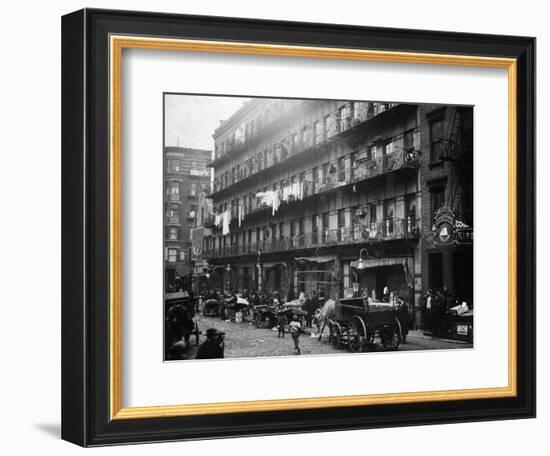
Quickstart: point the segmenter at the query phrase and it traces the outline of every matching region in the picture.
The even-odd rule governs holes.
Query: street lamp
[[[227,277],[226,285],[227,293],[229,294],[231,287],[231,279],[230,275],[231,271],[231,265],[229,264],[228,263],[226,267]]]

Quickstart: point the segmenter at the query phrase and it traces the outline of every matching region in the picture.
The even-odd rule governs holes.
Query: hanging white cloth
[[[272,208],[272,215],[275,215],[275,213],[278,209],[280,205],[279,195],[277,191],[269,190],[271,191],[261,192],[257,193],[256,197],[260,200],[260,205],[264,205]]]
[[[272,213],[272,217],[277,211],[281,203],[279,196],[279,194],[277,191],[273,191],[274,195],[273,194]]]
[[[239,227],[241,227],[241,223],[243,219],[243,205],[241,204],[239,204],[238,209],[238,223]]]
[[[222,214],[215,214],[215,220],[214,222],[216,227],[219,228],[222,224],[223,218]]]
[[[229,234],[230,230],[229,228],[230,220],[230,210],[226,210],[223,214],[222,231],[222,235],[226,235]]]

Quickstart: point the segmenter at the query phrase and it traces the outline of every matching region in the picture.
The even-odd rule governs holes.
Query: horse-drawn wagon
[[[210,317],[215,317],[220,316],[221,304],[219,300],[217,299],[211,298],[206,300],[203,304],[202,314],[205,316]]]
[[[171,345],[183,339],[187,345],[191,336],[194,335],[196,345],[198,345],[200,332],[198,325],[194,318],[195,316],[195,301],[191,299],[187,291],[182,292],[168,293],[165,296],[166,328],[166,344]]]
[[[397,350],[400,344],[405,341],[407,331],[407,314],[404,306],[386,302],[379,302],[373,301],[366,297],[356,297],[352,298],[341,299],[336,303],[334,317],[329,320],[330,341],[336,348],[346,344],[351,352],[364,352],[374,345],[375,338],[379,336],[382,347],[389,350]]]

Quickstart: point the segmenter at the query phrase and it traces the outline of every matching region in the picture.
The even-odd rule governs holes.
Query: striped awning
[[[330,255],[332,256],[322,256],[302,257],[296,257],[295,260],[299,262],[307,262],[326,263],[337,260],[335,255]]]
[[[407,257],[391,257],[387,258],[366,259],[353,261],[350,262],[350,267],[361,270],[370,268],[390,266],[397,265],[403,265],[404,263],[408,263],[408,267],[412,269],[413,263],[413,258]]]

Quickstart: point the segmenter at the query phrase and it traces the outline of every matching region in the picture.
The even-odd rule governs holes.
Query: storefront
[[[295,274],[295,291],[296,297],[302,292],[311,295],[315,292],[319,296],[331,297],[335,294],[341,296],[341,287],[342,283],[339,279],[339,263],[336,255],[327,255],[325,256],[297,257],[295,259],[296,265]]]
[[[386,286],[390,296],[399,297],[408,302],[410,306],[414,306],[414,283],[411,276],[411,271],[414,271],[414,257],[391,257],[389,258],[360,258],[359,260],[350,262],[351,277],[360,294],[367,292],[369,296],[376,300],[381,300],[384,296],[384,290]]]
[[[456,219],[454,212],[445,206],[437,212],[433,229],[425,236],[425,256],[427,276],[426,281],[426,290],[445,290],[458,299],[465,300],[469,305],[473,304],[473,228]]]

